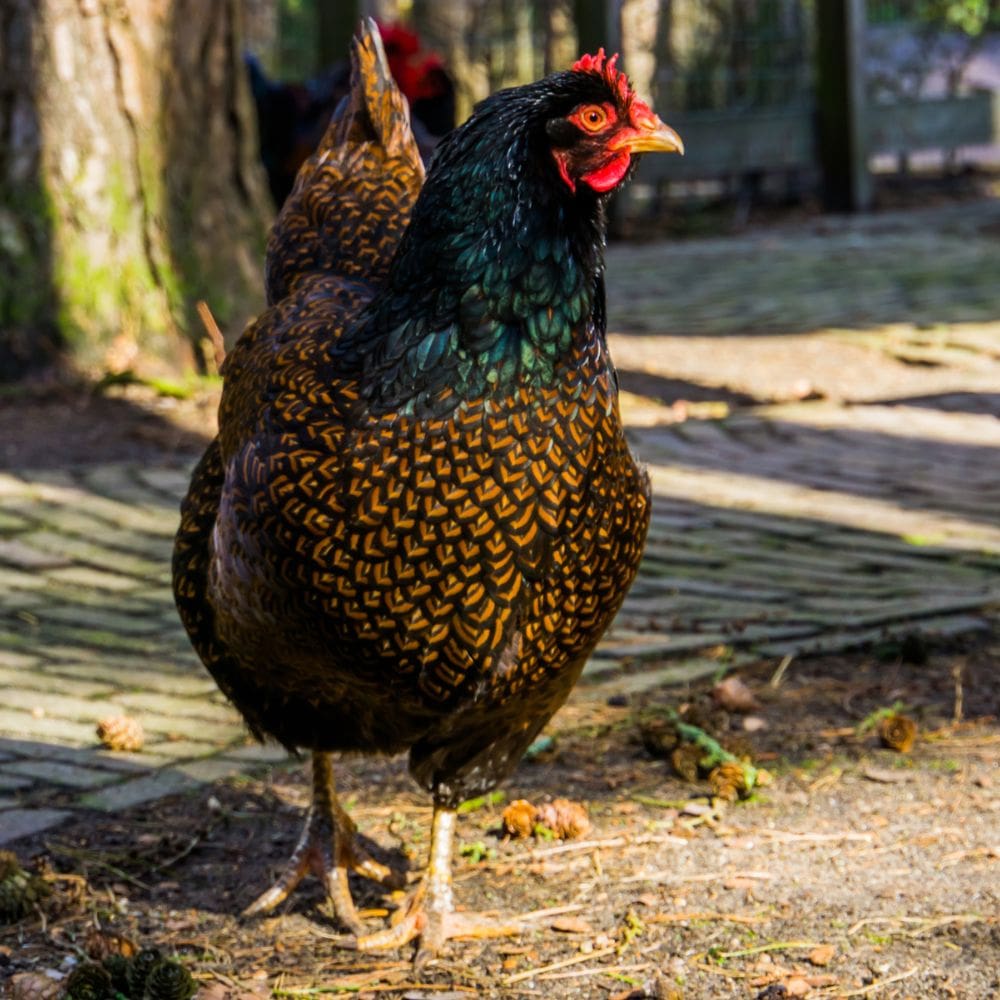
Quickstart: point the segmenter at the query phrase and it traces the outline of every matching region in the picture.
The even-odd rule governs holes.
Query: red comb
[[[630,84],[625,74],[617,69],[617,61],[619,57],[617,53],[607,58],[603,47],[598,50],[596,55],[584,54],[570,67],[573,71],[594,73],[602,76],[607,85],[616,92],[623,101],[628,100],[632,95]]]

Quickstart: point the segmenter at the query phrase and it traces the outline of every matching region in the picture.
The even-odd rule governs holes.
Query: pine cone
[[[529,801],[521,799],[513,801],[503,810],[502,817],[503,828],[505,833],[513,837],[524,838],[531,836],[535,823],[535,807]]]
[[[11,876],[23,873],[23,870],[15,854],[10,851],[2,850],[0,853],[0,882],[7,880]]]
[[[538,808],[534,821],[550,829],[557,839],[571,839],[585,835],[590,830],[591,826],[585,807],[580,803],[564,799],[557,799]]]
[[[661,716],[653,715],[639,720],[640,737],[644,747],[651,756],[660,758],[668,756],[679,744],[680,738],[674,725],[670,720]]]
[[[107,970],[97,963],[85,962],[76,968],[67,979],[63,996],[64,1000],[107,1000],[112,994],[112,980]]]
[[[129,991],[128,973],[131,966],[131,960],[121,954],[111,954],[104,958],[102,964],[110,976],[113,990],[127,997]]]
[[[913,720],[906,716],[898,714],[894,714],[883,717],[879,725],[879,735],[883,746],[907,754],[913,747],[917,731],[917,725]]]
[[[21,867],[16,857],[12,852],[0,851],[0,924],[13,923],[21,919],[33,910],[39,902],[51,893],[51,889],[45,881],[25,871]]]
[[[136,956],[129,961],[127,972],[128,997],[139,998],[143,996],[147,978],[153,968],[163,957],[158,948],[144,948]]]
[[[104,747],[113,751],[132,752],[141,750],[144,744],[144,733],[141,725],[137,720],[127,716],[112,716],[99,721],[97,727],[97,737]]]
[[[705,752],[699,747],[690,743],[682,743],[672,751],[670,759],[675,772],[684,780],[693,783],[698,780],[699,764]]]
[[[195,993],[196,987],[193,979],[189,972],[177,962],[164,959],[152,966],[146,979],[142,1000],[188,1000]]]
[[[545,827],[555,839],[571,839],[588,833],[591,827],[585,807],[580,803],[564,799],[558,799],[538,807],[526,800],[517,800],[509,804],[504,811],[502,816],[505,833],[515,837],[530,837],[536,830],[537,826]]]
[[[718,766],[710,772],[708,779],[714,796],[732,802],[745,795],[748,791],[745,772],[741,764],[737,762],[729,761]]]

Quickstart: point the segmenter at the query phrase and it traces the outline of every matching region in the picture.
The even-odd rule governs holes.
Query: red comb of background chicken
[[[608,85],[615,90],[623,101],[629,101],[633,95],[629,81],[626,75],[617,68],[617,61],[620,56],[616,53],[608,59],[602,46],[595,55],[586,54],[580,57],[571,67],[572,71],[589,72],[601,75]]]

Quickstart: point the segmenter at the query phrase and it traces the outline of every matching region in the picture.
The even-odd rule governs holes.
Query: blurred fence
[[[814,86],[815,4],[827,0],[673,0],[657,54],[656,97],[686,141],[686,158],[647,158],[638,179],[662,192],[685,195],[694,190],[755,192],[767,177],[795,190],[812,187],[818,168]],[[1000,166],[1000,8],[991,0],[870,0],[866,5],[865,104],[862,115],[870,162],[884,170],[905,169],[920,161],[953,168],[961,157]]]
[[[646,158],[639,180],[683,194],[696,179],[732,187],[776,173],[806,178],[817,169],[815,125],[815,6],[829,0],[607,0],[588,8],[602,8],[609,44],[623,48],[626,66],[686,139],[686,158]],[[1000,114],[994,93],[1000,90],[1000,5],[993,0],[868,0],[866,84],[869,152],[887,164],[910,164],[912,154],[934,148],[943,164],[955,164],[955,150],[993,147],[1000,165]],[[577,0],[468,0],[443,6],[424,0],[372,0],[359,6],[386,19],[407,18],[430,48],[441,52],[456,81],[460,118],[473,102],[499,87],[521,82],[567,64],[585,32],[576,28],[585,6]],[[325,0],[276,0],[279,9],[273,63],[288,77],[300,66],[299,79],[316,71],[316,10]]]

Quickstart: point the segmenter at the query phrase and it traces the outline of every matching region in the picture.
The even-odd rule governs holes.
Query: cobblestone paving
[[[626,410],[634,446],[650,469],[657,500],[643,570],[615,626],[595,655],[575,697],[606,697],[716,670],[720,658],[779,657],[852,648],[916,632],[944,636],[987,629],[1000,604],[1000,421],[988,413],[910,405],[849,405],[825,400],[737,410],[724,419],[675,421],[671,409],[650,403]],[[169,554],[188,465],[150,467],[121,463],[68,470],[0,471],[0,844],[54,827],[78,809],[118,810],[286,758],[282,750],[249,744],[240,721],[199,666],[176,617],[169,589]],[[147,736],[141,753],[112,753],[98,748],[94,729],[99,718],[120,713],[139,719]],[[1000,323],[980,351],[992,365],[1000,339]]]

